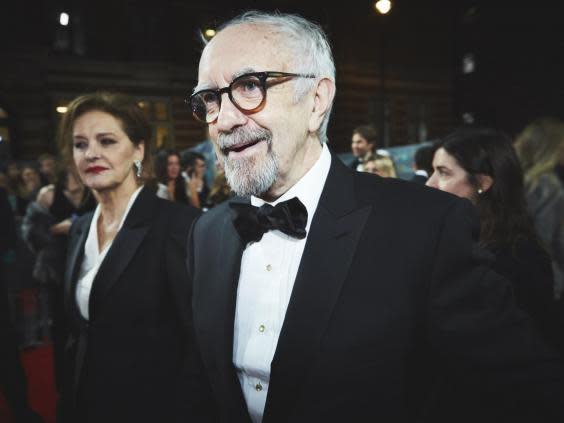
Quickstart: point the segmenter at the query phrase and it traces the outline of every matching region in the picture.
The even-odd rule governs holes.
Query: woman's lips
[[[98,174],[108,169],[106,167],[98,166],[94,166],[86,169],[86,173],[93,173]]]

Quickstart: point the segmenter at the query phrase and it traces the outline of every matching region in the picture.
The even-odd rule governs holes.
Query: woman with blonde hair
[[[370,173],[376,174],[382,177],[386,177],[397,178],[397,174],[394,163],[391,157],[377,154],[375,154],[366,161],[364,165],[364,171]]]
[[[524,172],[526,197],[528,210],[534,221],[535,228],[544,246],[551,255],[553,265],[555,298],[561,298],[564,290],[564,188],[557,175],[555,169],[561,157],[564,153],[564,122],[554,118],[541,118],[528,125],[518,136],[514,144]]]

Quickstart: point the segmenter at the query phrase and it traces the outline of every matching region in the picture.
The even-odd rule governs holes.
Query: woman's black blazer
[[[85,245],[93,213],[85,215],[76,221],[71,230],[64,288],[65,306],[70,326],[70,335],[65,348],[65,384],[61,414],[74,422],[165,422],[183,420],[180,409],[185,400],[183,385],[188,377],[183,370],[187,359],[194,350],[191,333],[190,292],[185,264],[186,256],[186,242],[191,225],[198,213],[196,209],[157,198],[148,188],[143,187],[98,271],[93,283],[89,304],[89,320],[82,319],[75,298],[76,286]]]

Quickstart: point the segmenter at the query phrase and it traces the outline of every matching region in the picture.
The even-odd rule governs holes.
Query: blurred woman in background
[[[200,203],[196,190],[191,190],[188,184],[181,174],[181,161],[179,153],[173,150],[163,150],[157,154],[156,170],[158,181],[167,187],[168,193],[168,199],[184,204],[190,204],[196,208],[200,208]]]
[[[34,165],[26,164],[21,167],[21,174],[22,184],[20,190],[20,195],[25,201],[30,202],[35,200],[39,190],[41,187],[41,181],[39,171]]]
[[[525,177],[525,190],[528,209],[534,221],[536,230],[543,244],[551,255],[555,281],[555,298],[561,298],[564,290],[564,188],[555,170],[560,161],[564,156],[564,122],[550,118],[543,118],[532,123],[525,128],[517,138],[515,145],[517,153],[522,165]]]
[[[382,177],[386,177],[397,178],[397,174],[393,160],[391,157],[377,154],[375,154],[368,159],[364,164],[364,171],[370,173],[376,174]]]
[[[427,185],[470,200],[476,208],[480,219],[481,229],[479,240],[480,244],[495,255],[494,269],[512,283],[517,302],[535,321],[539,329],[551,343],[560,345],[564,336],[560,331],[559,318],[554,315],[555,305],[553,298],[553,278],[549,255],[541,245],[535,233],[532,222],[527,212],[524,194],[523,175],[520,164],[510,139],[502,133],[491,129],[459,129],[436,143],[433,164],[434,172],[427,182]]]

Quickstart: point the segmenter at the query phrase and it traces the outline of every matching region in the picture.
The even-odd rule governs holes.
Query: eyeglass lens
[[[252,75],[246,75],[234,80],[230,86],[230,98],[235,104],[239,108],[243,110],[252,110],[259,106],[264,98],[264,94],[263,83],[259,77]],[[195,96],[191,100],[192,110],[195,116],[200,120],[207,123],[211,122],[217,118],[220,109],[221,99],[217,91],[204,91]]]

